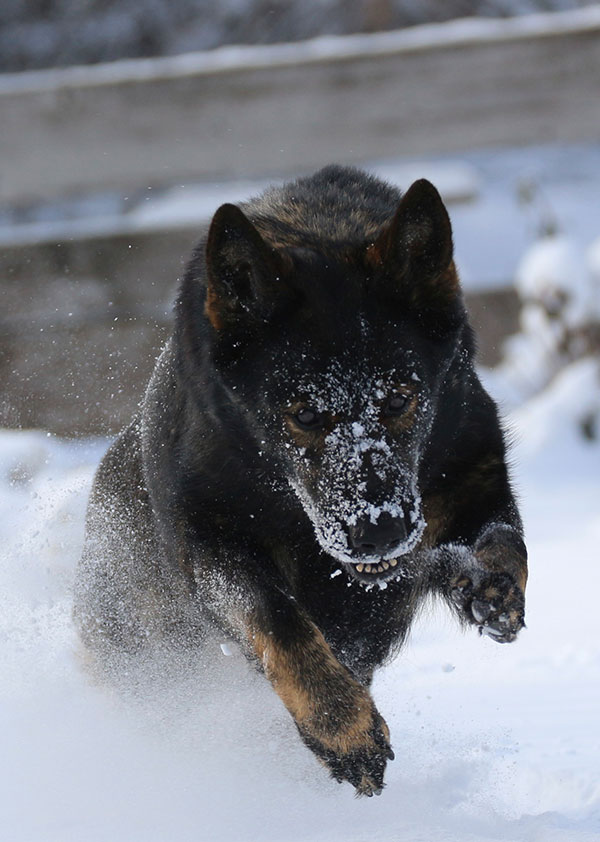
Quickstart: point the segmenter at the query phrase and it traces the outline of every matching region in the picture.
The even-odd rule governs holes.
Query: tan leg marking
[[[346,754],[361,748],[372,739],[371,733],[374,721],[374,706],[368,691],[354,679],[333,655],[321,632],[314,625],[309,640],[286,649],[277,645],[271,636],[261,631],[255,631],[252,636],[252,646],[275,690],[298,725],[315,737],[324,748],[339,754]],[[389,737],[389,731],[385,725],[384,733]]]

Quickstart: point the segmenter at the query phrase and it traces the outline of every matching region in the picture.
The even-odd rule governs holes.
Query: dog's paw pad
[[[451,591],[452,600],[466,619],[477,626],[481,635],[487,636],[499,643],[513,642],[524,625],[524,597],[521,590],[509,575],[495,573],[484,577],[476,584],[468,577],[464,575],[456,580]]]
[[[354,787],[357,796],[367,796],[380,795],[384,787],[384,775],[387,762],[394,759],[394,753],[389,742],[389,730],[384,720],[373,707],[371,713],[370,727],[359,732],[353,732],[351,741],[348,738],[352,730],[346,734],[346,738],[336,751],[331,745],[332,739],[328,738],[329,746],[325,747],[322,737],[317,737],[301,727],[299,729],[305,743],[329,770],[331,776],[340,783],[346,781]]]
[[[385,770],[387,751],[381,754],[375,752],[359,751],[340,757],[329,757],[325,764],[329,766],[332,777],[339,782],[348,781],[355,788],[356,796],[367,796],[380,795],[384,787],[383,778]]]
[[[480,633],[489,637],[499,643],[509,643],[515,640],[519,632],[524,626],[523,613],[512,609],[511,611],[492,616],[480,625]]]

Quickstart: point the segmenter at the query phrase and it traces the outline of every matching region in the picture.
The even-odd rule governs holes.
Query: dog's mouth
[[[354,540],[354,552],[341,559],[348,574],[359,581],[367,583],[374,582],[382,582],[398,577],[406,568],[406,562],[402,563],[403,558],[410,555],[421,539],[426,525],[422,518],[414,518],[409,532],[403,535],[404,540],[400,542],[388,542],[387,548],[384,543],[378,548],[364,541],[369,534],[362,531],[359,536],[359,540]]]
[[[399,572],[399,563],[397,559],[381,559],[380,561],[360,562],[344,562],[344,567],[351,576],[359,581],[367,583],[382,582],[394,578]]]

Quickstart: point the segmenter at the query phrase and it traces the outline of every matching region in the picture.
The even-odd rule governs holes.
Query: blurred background
[[[360,2],[280,0],[134,0],[5,0],[0,7],[0,290],[0,426],[37,427],[65,436],[111,435],[122,428],[136,407],[156,354],[171,325],[171,303],[182,268],[202,226],[222,201],[242,200],[272,181],[297,176],[333,161],[365,166],[404,187],[423,175],[435,182],[451,208],[459,266],[472,316],[479,333],[481,365],[495,368],[511,359],[512,374],[499,385],[500,397],[518,401],[543,387],[562,364],[598,348],[600,217],[600,6],[574,0],[364,0]]]
[[[13,842],[204,841],[381,842],[600,842],[600,612],[600,510],[600,4],[565,0],[1,0],[0,9],[0,709],[0,812],[5,837]],[[424,611],[401,658],[377,673],[373,694],[392,731],[396,754],[382,799],[360,800],[327,778],[300,743],[289,718],[263,679],[219,647],[201,653],[202,678],[182,676],[174,663],[160,682],[141,683],[133,711],[85,675],[71,618],[71,587],[83,539],[86,502],[97,464],[112,435],[130,421],[171,321],[174,293],[190,251],[219,203],[246,199],[268,184],[310,172],[330,162],[361,165],[406,189],[416,177],[433,180],[448,204],[467,303],[478,334],[480,374],[501,407],[512,445],[512,476],[522,509],[530,558],[526,629],[509,648],[457,628],[440,607]],[[216,682],[207,681],[205,666],[210,659]]]

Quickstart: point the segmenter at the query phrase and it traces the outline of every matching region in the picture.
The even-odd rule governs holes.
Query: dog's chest
[[[368,589],[349,577],[338,565],[314,547],[314,543],[299,540],[271,545],[272,556],[285,580],[289,595],[293,598],[322,632],[337,658],[356,673],[367,676],[388,657],[389,653],[403,638],[411,618],[414,589],[409,582],[392,584],[384,590],[377,588]]]

